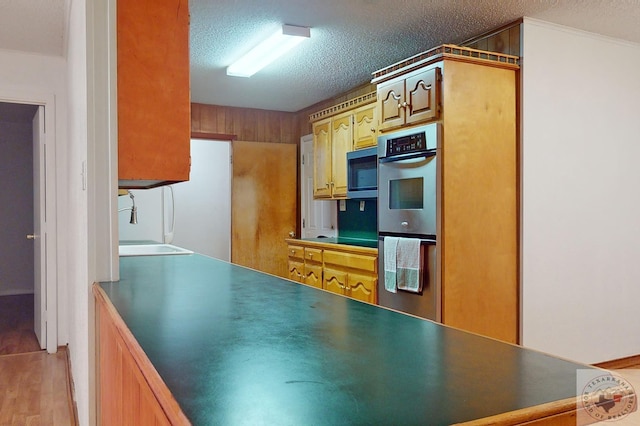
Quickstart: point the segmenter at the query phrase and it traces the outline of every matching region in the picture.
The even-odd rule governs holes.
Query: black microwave
[[[356,199],[369,198],[377,198],[378,172],[377,174],[378,165],[377,146],[372,148],[362,149],[347,153],[347,197]]]

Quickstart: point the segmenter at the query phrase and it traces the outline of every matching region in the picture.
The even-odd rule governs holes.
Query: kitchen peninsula
[[[556,420],[572,421],[576,413],[576,370],[590,367],[459,330],[197,254],[166,256],[133,256],[120,259],[121,281],[95,284],[98,350],[99,416],[103,424],[200,424],[451,424],[468,422],[504,424]]]

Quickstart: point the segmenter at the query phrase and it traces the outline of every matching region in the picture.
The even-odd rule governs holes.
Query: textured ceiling
[[[191,0],[191,54],[192,98],[194,102],[290,111],[296,111],[370,81],[371,72],[443,43],[458,43],[526,16],[545,20],[640,43],[640,0],[335,0]],[[311,27],[311,38],[286,56],[248,79],[225,76],[225,67],[256,43],[260,37],[277,29],[282,23]]]
[[[190,0],[191,22],[191,89],[193,102],[288,111],[296,111],[370,81],[371,72],[442,43],[457,43],[525,16],[536,18],[633,42],[640,43],[640,0]],[[68,10],[71,0],[0,0],[0,48],[59,56],[64,55],[64,49]],[[227,77],[225,67],[260,39],[285,23],[311,27],[311,38],[281,59],[250,78]]]

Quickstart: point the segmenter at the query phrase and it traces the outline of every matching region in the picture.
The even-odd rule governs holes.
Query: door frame
[[[0,102],[19,104],[26,104],[44,107],[44,119],[45,139],[47,146],[47,151],[45,169],[47,216],[47,222],[51,225],[47,228],[46,251],[43,255],[46,263],[45,286],[44,304],[41,308],[41,314],[45,316],[47,325],[42,335],[45,336],[44,345],[48,353],[56,353],[58,345],[58,325],[57,304],[58,282],[57,247],[57,204],[56,149],[57,148],[55,126],[56,120],[55,95],[49,92],[24,90],[17,90],[0,87]],[[41,225],[44,229],[44,224],[41,217]]]

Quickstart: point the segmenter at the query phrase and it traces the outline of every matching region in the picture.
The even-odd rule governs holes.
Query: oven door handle
[[[379,158],[379,162],[382,163],[398,162],[400,161],[421,158],[428,158],[432,157],[436,155],[435,149],[430,151],[423,152],[417,153],[413,153],[404,155],[400,155],[391,157],[385,157]]]

